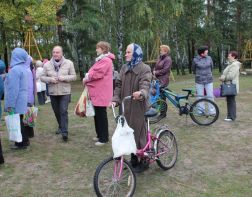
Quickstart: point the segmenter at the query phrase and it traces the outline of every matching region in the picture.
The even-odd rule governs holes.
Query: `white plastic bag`
[[[9,140],[11,141],[18,142],[22,142],[21,126],[20,123],[20,115],[18,114],[12,114],[14,115],[9,115],[5,117],[6,125],[7,129],[9,133]]]
[[[118,119],[117,127],[112,137],[112,147],[114,155],[114,158],[119,157],[123,155],[129,155],[132,153],[136,154],[137,147],[136,146],[134,135],[134,131],[133,129],[129,127],[124,116],[120,116]]]
[[[87,117],[91,117],[95,116],[95,113],[94,108],[90,99],[88,99],[86,105],[86,115]]]

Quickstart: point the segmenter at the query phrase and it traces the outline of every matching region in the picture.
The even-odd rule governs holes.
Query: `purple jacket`
[[[155,77],[159,80],[160,84],[161,87],[165,87],[168,86],[169,82],[170,71],[172,66],[172,61],[170,56],[168,55],[162,55],[164,56],[160,56],[160,57],[156,64],[154,69],[155,73]]]
[[[34,105],[34,101],[35,101],[34,97],[35,93],[34,91],[35,89],[34,78],[34,74],[32,70],[31,69],[31,62],[32,60],[30,56],[29,56],[26,62],[25,61],[25,65],[28,75],[28,105]]]

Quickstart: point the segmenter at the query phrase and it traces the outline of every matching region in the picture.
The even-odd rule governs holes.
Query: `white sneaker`
[[[95,143],[96,146],[102,146],[106,144],[107,143],[103,143],[98,141],[98,142]]]
[[[224,120],[229,122],[233,121],[233,120],[229,118],[225,118]]]
[[[99,140],[99,138],[95,137],[94,137],[91,139],[95,142],[98,142]]]
[[[44,102],[46,103],[50,103],[52,101],[49,99]]]

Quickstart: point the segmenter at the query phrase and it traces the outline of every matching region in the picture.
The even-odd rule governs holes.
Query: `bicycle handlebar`
[[[124,108],[125,110],[124,103],[127,99],[128,100],[132,99],[134,97],[131,95],[129,96],[124,97],[121,104],[122,106],[122,115],[124,115]],[[112,109],[114,117],[115,119],[116,117],[115,110],[115,106],[113,105],[112,104]]]

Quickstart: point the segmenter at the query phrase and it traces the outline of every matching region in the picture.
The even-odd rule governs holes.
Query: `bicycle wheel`
[[[125,160],[123,160],[123,163],[121,175],[119,178],[119,173],[121,165],[121,160],[119,159],[113,159],[113,157],[110,157],[102,162],[97,168],[94,177],[94,188],[97,195],[97,196],[102,197],[109,196],[114,197],[125,196],[129,197],[133,196],[135,190],[136,184],[136,178],[129,163]]]
[[[156,109],[158,112],[158,114],[156,116],[149,118],[150,124],[154,124],[158,122],[166,116],[163,115],[167,113],[167,111],[168,107],[166,101],[165,101],[161,99],[158,100],[151,105],[151,107]]]
[[[196,123],[200,125],[205,125],[205,126],[209,125],[213,123],[218,119],[219,115],[219,109],[217,105],[212,101],[208,99],[204,98],[203,98],[196,101],[191,105],[190,109],[190,113],[189,113],[192,120]]]
[[[154,146],[156,151],[156,157],[157,157],[156,161],[159,166],[160,167],[164,170],[167,170],[171,168],[175,165],[177,159],[178,153],[178,149],[176,139],[174,135],[171,131],[167,130],[163,130],[158,136],[156,141],[155,142]]]

